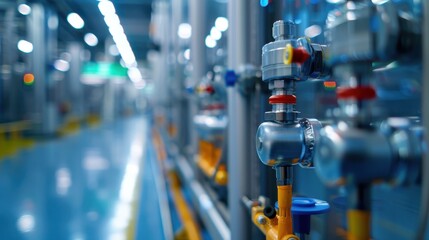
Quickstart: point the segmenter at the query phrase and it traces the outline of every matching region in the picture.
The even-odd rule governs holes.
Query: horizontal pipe
[[[175,161],[177,169],[182,180],[189,189],[190,191],[193,204],[196,208],[197,212],[211,236],[213,239],[226,240],[231,239],[230,234],[231,236],[230,230],[219,212],[216,208],[215,205],[201,184],[196,180],[195,175],[191,167],[186,159],[180,155],[176,155],[176,161]]]

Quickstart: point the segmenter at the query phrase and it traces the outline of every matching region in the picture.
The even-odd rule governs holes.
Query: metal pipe
[[[250,136],[249,123],[249,101],[239,90],[237,84],[228,88],[227,92],[228,96],[228,115],[229,119],[228,138],[228,170],[230,178],[228,182],[228,202],[230,217],[231,239],[249,239],[251,223],[246,210],[241,201],[242,197],[248,195],[249,183],[249,175],[248,167],[250,139],[254,136]],[[247,10],[248,4],[248,0],[235,0],[233,1],[228,1],[228,17],[230,24],[228,32],[228,68],[237,72],[241,66],[246,65],[246,53],[247,49],[246,26],[247,18],[249,14]]]
[[[175,161],[179,174],[181,178],[189,188],[193,203],[196,208],[200,217],[208,231],[213,239],[226,240],[232,239],[231,236],[230,230],[219,212],[216,208],[214,203],[204,189],[201,184],[197,181],[193,171],[191,167],[188,162],[184,158],[179,155],[176,155],[176,161]]]
[[[206,54],[205,39],[206,1],[204,0],[189,0],[189,9],[190,23],[192,27],[191,45],[190,49],[191,53],[191,60],[193,68],[191,80],[191,86],[195,86],[204,76],[206,72]],[[189,148],[194,152],[197,148],[197,134],[194,128],[189,126]],[[189,119],[193,119],[197,112],[197,108],[196,101],[192,101],[190,98],[189,107]],[[193,122],[188,121],[190,125]]]
[[[32,4],[32,13],[29,19],[29,28],[28,28],[30,40],[32,41],[34,48],[33,52],[31,56],[30,65],[35,78],[41,81],[34,81],[34,102],[33,107],[34,111],[32,116],[36,122],[41,123],[40,127],[37,131],[43,134],[47,132],[47,122],[43,121],[47,119],[47,102],[46,95],[47,97],[46,64],[47,57],[46,50],[47,49],[46,42],[46,23],[45,25],[46,20],[45,11],[44,7],[40,4]]]
[[[174,90],[169,93],[172,95],[170,102],[173,122],[172,123],[177,133],[172,136],[173,140],[177,143],[187,142],[179,138],[186,134],[182,133],[186,130],[181,127],[184,123],[182,121],[186,119],[186,116],[182,116],[186,114],[186,109],[184,109],[182,102],[182,95],[184,88],[184,78],[181,64],[177,61],[174,62],[174,76],[172,79],[173,83],[172,84]],[[174,56],[178,57],[180,53],[181,49],[181,43],[180,39],[177,34],[179,26],[183,21],[183,11],[184,1],[182,0],[171,1],[172,8],[171,6],[172,18],[171,16],[172,25],[171,33],[174,49]],[[179,146],[183,148],[183,145]]]
[[[422,103],[423,125],[426,132],[426,144],[428,144],[427,137],[428,136],[427,132],[429,129],[429,82],[428,84],[429,76],[429,1],[422,1],[423,9],[423,30],[423,64],[422,97]],[[429,216],[429,155],[427,152],[423,155],[422,168],[422,187],[421,185],[422,192],[421,196],[420,221],[417,234],[416,239],[424,239]],[[427,145],[425,149],[429,149]]]
[[[156,192],[160,203],[160,207],[159,209],[162,221],[163,232],[166,239],[174,239],[174,236],[172,223],[170,207],[168,201],[167,188],[167,184],[160,167],[161,161],[165,159],[149,158],[150,166],[152,173],[155,178]]]

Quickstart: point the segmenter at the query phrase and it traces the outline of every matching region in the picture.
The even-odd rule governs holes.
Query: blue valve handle
[[[293,227],[293,228],[296,233],[308,234],[310,233],[311,225],[310,219],[311,215],[321,214],[327,212],[330,207],[328,202],[312,198],[300,197],[293,197],[292,202]],[[275,208],[278,209],[278,202],[275,203]]]

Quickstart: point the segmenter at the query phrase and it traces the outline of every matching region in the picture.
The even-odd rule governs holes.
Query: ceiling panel
[[[136,57],[140,60],[144,57],[148,47],[150,46],[150,39],[148,34],[152,8],[152,0],[111,0],[115,5],[116,10],[126,33],[131,46],[135,53]],[[85,28],[81,30],[70,29],[72,28],[67,26],[69,33],[81,36],[87,32],[91,32],[97,35],[100,41],[100,44],[103,44],[106,37],[110,37],[107,27],[104,22],[103,17],[97,8],[98,0],[35,0],[32,2],[42,2],[49,5],[57,10],[59,13],[60,18],[65,19],[70,12],[76,12],[85,20]]]

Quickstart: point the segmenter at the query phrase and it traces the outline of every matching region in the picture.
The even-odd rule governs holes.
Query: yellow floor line
[[[170,171],[168,175],[170,182],[170,189],[172,193],[173,200],[176,208],[182,221],[187,234],[187,239],[192,240],[198,240],[202,239],[199,228],[198,224],[195,220],[191,211],[181,191],[181,187],[179,179],[177,175],[174,171]],[[157,154],[158,160],[163,161],[165,160],[167,155],[165,149],[164,143],[162,140],[161,136],[158,131],[154,130],[153,135],[153,139]]]

